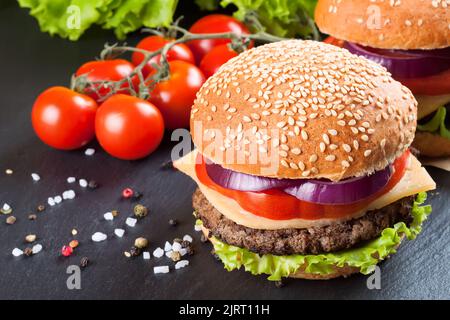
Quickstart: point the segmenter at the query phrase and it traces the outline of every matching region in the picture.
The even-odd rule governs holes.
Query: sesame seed
[[[306,177],[310,175],[310,171],[308,169],[307,171],[303,171],[302,174],[303,177]]]
[[[361,137],[361,141],[362,140],[366,142],[370,139],[369,138],[367,135],[362,135]]]
[[[325,160],[328,161],[333,161],[337,158],[336,157],[335,155],[329,155],[325,157]]]
[[[304,130],[301,131],[301,136],[303,140],[308,140],[308,135],[306,131]]]
[[[364,156],[366,157],[371,156],[369,155],[373,152],[371,150],[367,150],[364,152]]]
[[[325,143],[321,142],[320,142],[319,146],[320,150],[322,153],[325,152],[326,147]]]
[[[316,162],[318,160],[318,156],[316,154],[312,154],[309,158],[309,161],[312,163]]]
[[[336,136],[338,134],[336,130],[332,129],[328,130],[329,134],[333,136]]]

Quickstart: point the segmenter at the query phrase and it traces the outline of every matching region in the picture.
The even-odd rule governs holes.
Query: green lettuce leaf
[[[315,255],[301,255],[279,256],[269,254],[261,255],[254,253],[249,250],[226,244],[214,237],[211,239],[214,247],[215,252],[224,264],[225,269],[229,271],[243,267],[247,271],[254,275],[265,274],[269,275],[268,280],[276,281],[291,274],[296,272],[300,267],[306,263],[305,272],[324,275],[333,273],[333,266],[347,266],[360,268],[361,274],[368,274],[374,271],[375,266],[379,261],[396,252],[396,248],[401,242],[402,236],[406,236],[410,240],[414,239],[421,231],[421,226],[431,212],[431,205],[422,205],[426,199],[426,192],[418,193],[412,209],[413,220],[409,227],[403,222],[397,223],[393,227],[384,229],[379,237],[364,244],[363,246],[337,252]]]
[[[432,119],[426,123],[422,125],[417,126],[418,130],[423,131],[439,134],[443,137],[449,139],[450,139],[450,130],[446,128],[446,126],[445,122],[447,110],[445,106],[441,106],[436,112]]]
[[[234,4],[238,9],[233,15],[240,20],[243,20],[246,15],[251,12],[256,13],[260,21],[265,28],[267,32],[280,36],[287,37],[293,37],[297,36],[306,37],[318,37],[318,33],[313,21],[314,10],[318,0],[214,0],[196,0],[197,4],[203,9],[212,10],[216,8],[219,3],[223,8]]]
[[[119,39],[123,39],[127,33],[134,31],[144,26],[149,27],[168,26],[172,21],[173,16],[178,0],[18,0],[21,7],[30,9],[30,14],[36,18],[39,24],[41,31],[73,40],[77,40],[90,27],[95,24],[107,29],[114,29],[115,34]],[[70,23],[79,10],[79,25]]]

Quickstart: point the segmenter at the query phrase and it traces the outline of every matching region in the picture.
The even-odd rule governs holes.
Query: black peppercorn
[[[195,253],[193,248],[190,246],[186,248],[186,251],[189,256],[195,255],[193,254]]]
[[[181,241],[181,244],[182,248],[187,248],[191,246],[191,243],[188,241],[185,240]]]
[[[89,263],[89,259],[87,257],[83,257],[82,259],[81,257],[80,263],[80,267],[83,268],[87,267]]]
[[[142,251],[141,249],[135,246],[132,246],[130,250],[130,253],[132,257],[136,257],[140,255]]]
[[[31,256],[33,253],[32,248],[28,247],[24,249],[23,254],[26,256]]]
[[[99,187],[99,184],[94,180],[90,180],[88,184],[88,187],[91,189],[95,189]]]
[[[143,194],[141,192],[137,191],[135,191],[133,195],[133,199],[136,200],[138,200],[142,198]]]

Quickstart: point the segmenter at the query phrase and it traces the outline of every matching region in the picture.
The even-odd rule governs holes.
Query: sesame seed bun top
[[[413,140],[416,125],[417,103],[409,89],[392,79],[384,67],[335,46],[313,41],[289,40],[269,44],[249,50],[230,60],[220,68],[218,72],[208,79],[199,91],[191,112],[191,133],[198,150],[207,158],[231,170],[261,176],[284,178],[326,178],[335,181],[350,177],[365,175],[384,168],[405,151]]]
[[[376,48],[391,49],[431,49],[444,48],[450,46],[450,1],[446,0],[349,0],[342,1],[335,0],[319,0],[315,13],[315,21],[321,31],[336,38]]]

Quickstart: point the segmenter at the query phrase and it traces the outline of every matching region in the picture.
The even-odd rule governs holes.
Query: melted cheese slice
[[[191,177],[198,185],[203,194],[216,209],[229,219],[241,225],[255,229],[261,229],[272,230],[290,228],[307,228],[315,226],[323,226],[338,221],[342,221],[361,216],[367,211],[382,208],[402,198],[424,191],[435,189],[436,185],[425,169],[415,157],[411,154],[409,163],[404,176],[396,186],[388,192],[368,205],[366,209],[341,219],[329,219],[307,220],[303,219],[275,220],[257,216],[245,210],[234,200],[225,196],[201,183],[198,179],[195,172],[195,162],[197,154],[196,149],[194,151],[174,162],[174,167]]]
[[[437,110],[439,107],[443,106],[449,102],[450,102],[450,94],[446,94],[448,95],[431,96],[421,95],[415,95],[415,97],[418,103],[418,119],[421,119]]]

